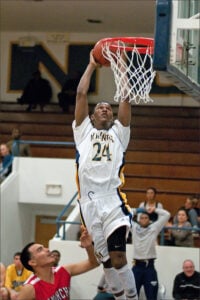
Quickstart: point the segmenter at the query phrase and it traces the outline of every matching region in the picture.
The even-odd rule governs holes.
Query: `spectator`
[[[12,170],[12,165],[13,157],[7,145],[8,144],[2,143],[0,146],[0,155],[2,160],[2,164],[0,172],[1,180],[2,180],[10,174]]]
[[[7,288],[5,286],[5,282],[6,268],[4,264],[0,262],[0,299],[3,300],[8,300],[8,296],[9,296]]]
[[[54,265],[52,266],[56,267],[60,264],[59,263],[61,256],[60,252],[58,250],[54,250],[50,252],[52,253],[51,254],[54,256],[55,260]]]
[[[31,153],[30,148],[28,144],[19,144],[18,141],[19,141],[21,137],[21,133],[19,128],[13,128],[11,136],[11,139],[7,144],[13,156],[25,156],[23,157],[31,156]]]
[[[52,90],[48,80],[42,78],[39,69],[32,74],[32,78],[31,79],[27,84],[25,88],[21,97],[17,99],[18,103],[23,104],[29,104],[27,110],[27,111],[31,111],[31,110],[36,108],[38,104],[40,107],[41,111],[43,111],[45,105],[49,103],[52,96]]]
[[[43,246],[39,244],[33,243],[28,244],[22,251],[21,259],[24,266],[35,273],[30,278],[26,282],[23,289],[21,291],[17,300],[35,300],[66,299],[70,299],[70,284],[71,276],[78,275],[93,269],[98,266],[98,264],[94,255],[94,249],[92,245],[92,240],[88,234],[86,229],[83,229],[81,237],[81,246],[87,250],[88,255],[88,259],[84,261],[77,263],[73,263],[69,265],[61,266],[54,268],[53,265],[55,261],[54,257],[48,249]]]
[[[156,258],[156,243],[157,237],[159,233],[162,229],[168,220],[170,216],[170,212],[160,208],[150,207],[147,209],[142,208],[134,209],[133,208],[133,212],[139,213],[139,223],[133,222],[132,230],[133,244],[133,266],[132,270],[135,277],[137,292],[139,296],[141,287],[144,286],[144,290],[147,300],[156,300],[158,292],[158,279],[156,270],[154,266],[154,262]],[[156,221],[151,222],[150,217],[152,213],[156,213],[158,217]]]
[[[163,205],[159,202],[156,201],[156,199],[157,191],[155,187],[150,187],[146,189],[146,201],[140,203],[139,207],[142,208],[147,208],[145,209],[152,208],[163,208]],[[158,216],[154,209],[153,211],[150,215],[149,213],[150,221],[152,221],[153,222],[157,220]],[[138,221],[139,219],[139,214],[138,216]]]
[[[75,105],[76,93],[77,87],[80,80],[81,74],[79,73],[81,72],[75,71],[68,75],[60,93],[58,93],[59,104],[63,111],[64,112],[69,112],[70,106],[71,105]]]
[[[186,199],[184,206],[180,207],[180,209],[184,209],[186,210],[188,215],[188,219],[192,226],[194,227],[198,227],[198,218],[197,213],[193,207],[193,196],[188,196]],[[178,222],[177,221],[177,214],[174,218],[174,223]]]
[[[97,289],[97,294],[94,298],[93,300],[115,300],[114,296],[112,295],[111,290],[110,290],[105,278],[105,274],[103,274],[100,279]]]
[[[22,253],[18,252],[14,254],[14,259],[13,264],[9,265],[7,268],[6,273],[6,277],[5,286],[8,290],[10,298],[10,300],[16,300],[24,282],[25,282],[32,273],[28,270],[24,268],[22,264],[20,258],[21,254]]]
[[[187,210],[183,209],[179,209],[177,215],[176,223],[173,224],[171,232],[173,239],[174,237],[174,242],[175,246],[193,247],[193,238],[192,231],[190,230],[185,230],[181,229],[182,227],[185,228],[190,228],[192,227],[190,222],[188,222],[188,217]],[[173,229],[173,227],[178,227],[178,229]]]
[[[180,273],[176,275],[174,280],[173,287],[173,298],[177,300],[180,299],[184,299],[186,300],[191,299],[195,300],[200,299],[200,272],[195,271],[195,267],[193,261],[189,259],[188,259],[183,262],[183,272]]]

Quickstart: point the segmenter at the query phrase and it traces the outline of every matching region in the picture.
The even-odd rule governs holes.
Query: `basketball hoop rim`
[[[100,40],[99,43],[104,44],[102,45],[108,44],[109,47],[112,52],[112,50],[116,50],[116,48],[120,49],[124,49],[127,51],[132,51],[135,47],[140,54],[145,54],[148,52],[151,56],[154,52],[154,40],[153,38],[137,37],[114,37],[112,38],[105,38]],[[117,41],[121,41],[125,43],[126,44],[130,44],[127,46],[125,45],[125,47],[123,46],[112,44],[112,43]]]

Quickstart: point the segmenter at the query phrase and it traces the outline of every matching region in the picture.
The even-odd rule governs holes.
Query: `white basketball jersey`
[[[76,127],[75,120],[73,123],[74,138],[77,151],[77,157],[76,159],[81,199],[87,197],[91,191],[96,194],[103,194],[115,192],[117,188],[121,186],[123,179],[122,168],[124,164],[124,154],[127,148],[130,138],[130,127],[124,127],[117,119],[109,130],[97,130],[92,124],[89,117],[86,118],[81,125]]]

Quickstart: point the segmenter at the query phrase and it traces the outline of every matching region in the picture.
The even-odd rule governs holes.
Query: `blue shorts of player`
[[[150,259],[148,260],[134,260],[134,264],[132,268],[133,273],[135,277],[136,286],[138,295],[142,286],[144,286],[145,295],[147,300],[153,300],[157,299],[158,289],[158,282],[157,273],[154,266],[154,259]]]

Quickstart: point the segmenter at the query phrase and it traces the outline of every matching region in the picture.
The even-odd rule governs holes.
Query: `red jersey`
[[[40,278],[33,274],[24,284],[30,284],[34,287],[35,291],[35,300],[57,300],[64,299],[69,300],[70,298],[70,282],[71,276],[63,267],[60,266],[52,268],[54,275],[54,283],[49,283],[42,280]]]

